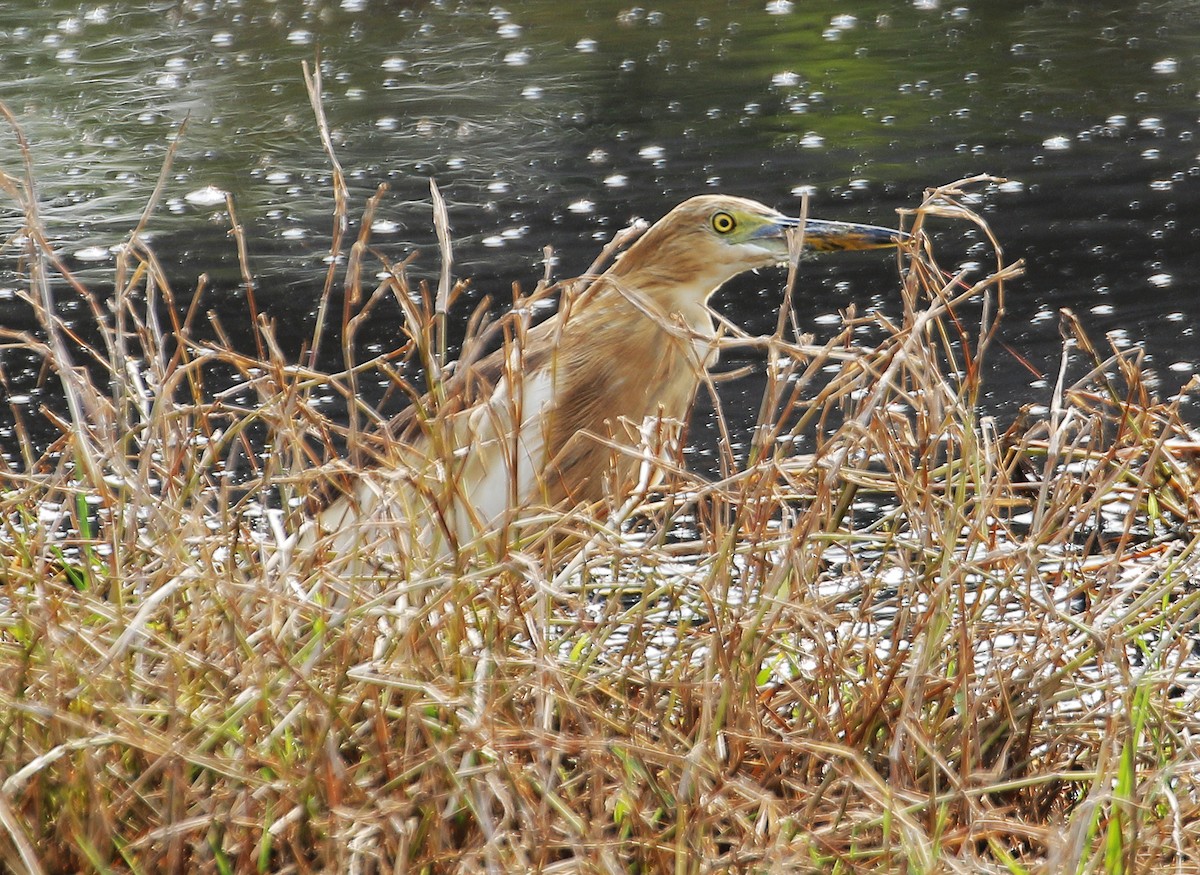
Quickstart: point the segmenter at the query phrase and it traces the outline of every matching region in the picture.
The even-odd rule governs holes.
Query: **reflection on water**
[[[212,306],[229,306],[227,325],[245,321],[224,199],[228,191],[249,234],[260,299],[295,350],[310,333],[330,239],[331,173],[316,133],[300,67],[319,58],[328,117],[356,212],[381,182],[392,188],[373,226],[373,240],[390,257],[433,246],[427,179],[435,176],[450,202],[459,272],[502,298],[513,281],[530,285],[541,273],[542,246],[553,243],[559,276],[582,271],[603,241],[635,215],[655,218],[687,195],[714,189],[751,196],[794,212],[809,194],[815,216],[888,224],[928,186],[985,171],[1010,179],[985,191],[980,204],[1010,257],[1026,257],[1030,275],[1010,293],[1003,340],[1037,372],[1054,373],[1058,352],[1057,310],[1073,306],[1096,335],[1108,332],[1119,346],[1142,345],[1170,395],[1199,368],[1194,335],[1200,312],[1190,281],[1198,263],[1197,224],[1187,208],[1198,184],[1196,40],[1200,26],[1192,3],[1013,6],[1006,2],[753,2],[675,0],[636,6],[621,2],[406,3],[389,0],[203,0],[131,3],[49,0],[0,6],[2,94],[32,141],[41,196],[52,233],[83,275],[101,277],[113,247],[137,221],[180,123],[188,121],[163,203],[151,226],[157,250],[174,268],[182,294],[203,270],[216,280]],[[845,306],[896,310],[891,262],[884,257],[831,257],[805,266],[798,318],[822,337]],[[781,280],[766,275],[740,279],[718,297],[716,306],[753,332],[771,329]],[[997,346],[988,402],[1000,414],[1049,399],[1047,381]],[[979,232],[947,224],[938,245],[964,264],[987,265],[993,256]],[[0,317],[7,326],[27,326],[29,313],[0,276]],[[0,137],[0,168],[20,171],[11,136]],[[33,364],[7,359],[4,363],[21,394],[37,397],[19,379]],[[381,317],[367,343],[386,348],[393,334]]]

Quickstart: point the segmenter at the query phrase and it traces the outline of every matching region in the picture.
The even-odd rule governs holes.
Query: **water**
[[[391,186],[373,230],[373,242],[392,259],[422,249],[414,274],[437,273],[427,180],[434,176],[447,198],[456,239],[456,273],[504,301],[514,281],[529,288],[542,273],[542,246],[553,244],[557,276],[582,271],[609,236],[636,215],[653,219],[690,194],[714,190],[754,197],[794,213],[807,192],[814,216],[890,224],[930,186],[986,171],[1011,181],[983,190],[979,206],[1010,257],[1028,260],[1028,277],[1013,286],[984,404],[1005,419],[1022,404],[1048,404],[1060,348],[1057,309],[1073,307],[1094,337],[1143,348],[1162,396],[1174,396],[1200,366],[1195,337],[1200,302],[1190,289],[1200,253],[1191,205],[1200,182],[1196,3],[1037,4],[1018,8],[1007,2],[658,2],[636,7],[624,2],[405,3],[382,0],[224,0],[142,3],[45,1],[0,6],[0,93],[32,141],[42,206],[55,242],[81,276],[102,283],[110,252],[136,222],[182,121],[188,119],[162,207],[150,225],[155,250],[169,266],[182,302],[202,271],[215,283],[207,300],[247,350],[252,349],[223,193],[230,192],[247,233],[260,306],[275,317],[285,349],[298,351],[310,335],[330,241],[331,180],[303,83],[302,62],[319,67],[335,148],[348,177],[355,216],[380,183]],[[822,339],[836,331],[836,313],[850,305],[899,312],[892,260],[879,254],[845,254],[805,264],[796,316]],[[718,309],[752,332],[772,330],[782,276],[762,274],[734,281],[714,301]],[[990,248],[971,227],[943,222],[935,230],[943,266],[992,262]],[[35,407],[52,388],[35,386],[36,362],[0,350],[18,407]],[[10,272],[0,275],[0,322],[11,328],[31,327]],[[399,313],[382,309],[363,344],[364,353],[394,346]],[[0,169],[21,171],[11,137],[2,136]],[[725,408],[745,423],[758,403],[735,398]],[[4,211],[0,223],[9,234],[17,219]]]

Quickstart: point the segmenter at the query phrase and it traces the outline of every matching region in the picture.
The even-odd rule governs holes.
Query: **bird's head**
[[[753,200],[723,195],[703,195],[684,201],[651,227],[620,258],[609,273],[657,296],[666,291],[680,303],[695,299],[703,303],[720,285],[740,272],[787,262],[789,255],[788,231],[803,223]],[[805,249],[819,251],[892,247],[908,236],[901,231],[875,226],[810,219],[803,222]]]

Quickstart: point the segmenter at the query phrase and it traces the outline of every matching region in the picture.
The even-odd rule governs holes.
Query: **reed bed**
[[[369,462],[356,451],[381,416],[358,399],[357,380],[381,370],[413,398],[437,388],[454,290],[447,271],[432,289],[371,250],[366,230],[354,241],[337,236],[317,343],[344,343],[345,369],[328,374],[280,349],[246,272],[257,349],[202,338],[203,288],[181,295],[136,228],[118,254],[108,294],[83,287],[60,261],[37,211],[30,174],[2,180],[26,227],[7,247],[42,330],[2,341],[39,354],[67,402],[52,418],[61,436],[43,450],[20,428],[0,500],[0,857],[9,871],[382,872],[1200,872],[1200,721],[1197,717],[1197,437],[1174,404],[1153,399],[1135,352],[1100,352],[1066,313],[1062,364],[1047,412],[1004,427],[978,413],[976,402],[1007,284],[1021,269],[999,257],[986,276],[947,275],[920,232],[927,221],[983,222],[969,208],[980,179],[932,190],[908,218],[919,242],[901,253],[897,317],[848,315],[842,331],[819,347],[797,332],[785,304],[774,336],[726,338],[762,349],[767,382],[748,460],[728,455],[716,479],[690,474],[678,455],[662,487],[600,507],[539,509],[484,547],[412,568],[342,606],[306,597],[280,547],[305,518],[305,497]],[[407,309],[395,351],[358,362],[353,337],[377,301],[392,295]],[[55,296],[81,295],[95,324],[70,331],[55,313]],[[472,336],[503,333],[519,343],[521,316],[472,320]],[[334,422],[312,394],[332,389],[347,400],[347,416]],[[258,402],[240,406],[216,375],[233,373]],[[875,349],[858,348],[853,329],[867,322],[886,335]],[[418,577],[424,592],[402,609],[395,593]],[[800,434],[816,451],[796,454]]]

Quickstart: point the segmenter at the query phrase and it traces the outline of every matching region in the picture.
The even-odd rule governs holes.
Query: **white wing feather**
[[[548,368],[522,378],[514,394],[507,379],[501,380],[487,403],[459,414],[448,429],[453,447],[448,458],[439,458],[425,446],[404,449],[402,465],[382,467],[360,475],[351,490],[330,503],[297,533],[289,553],[317,570],[318,580],[306,582],[307,594],[322,585],[349,590],[357,583],[378,582],[380,578],[405,579],[412,560],[421,557],[418,567],[428,567],[428,560],[449,558],[455,545],[465,546],[494,531],[539,497],[542,489],[541,473],[545,469],[546,423],[554,401],[554,378]],[[519,417],[520,428],[510,426]]]

